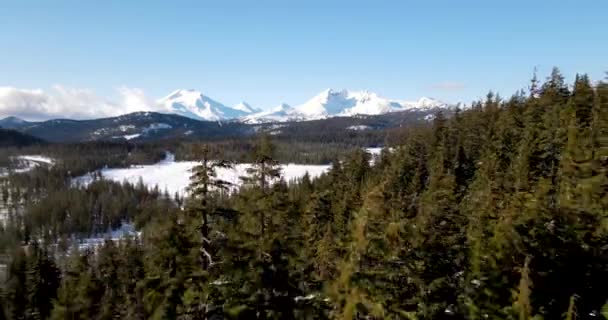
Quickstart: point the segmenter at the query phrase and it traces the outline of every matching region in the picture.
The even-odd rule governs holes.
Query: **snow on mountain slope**
[[[294,107],[294,111],[310,119],[319,118],[324,118],[332,114],[338,114],[342,112],[344,108],[351,105],[356,102],[353,98],[349,96],[348,92],[344,90],[339,92],[331,89],[327,89],[322,92],[303,104]]]
[[[450,106],[443,102],[431,98],[423,97],[416,101],[402,101],[398,102],[403,110],[410,110],[414,109],[421,110],[426,110],[436,108],[447,108]]]
[[[55,160],[46,156],[40,155],[23,155],[13,158],[13,159],[17,167],[12,168],[12,172],[17,173],[24,173],[28,172],[41,165],[51,166],[55,164]],[[0,177],[6,177],[9,173],[8,168],[0,167]]]
[[[349,94],[356,103],[352,107],[344,109],[339,115],[348,116],[361,114],[368,115],[376,115],[401,110],[401,105],[394,101],[381,97],[374,93],[367,91],[362,91],[360,92],[350,92]]]
[[[409,110],[434,112],[434,109],[443,108],[450,108],[454,105],[449,105],[434,99],[423,97],[416,101],[407,101],[388,99],[369,91],[355,91],[326,89],[303,103],[293,107],[286,104],[282,104],[271,110],[256,108],[245,102],[230,107],[207,96],[196,90],[189,90],[179,89],[164,97],[153,102],[146,106],[148,110],[163,113],[172,113],[193,119],[210,121],[237,120],[248,123],[279,122],[316,120],[339,116],[376,115],[392,112]],[[37,124],[14,117],[0,119],[0,127],[12,129],[21,128]],[[52,120],[59,122],[72,121],[64,119],[65,120]]]
[[[311,99],[300,105],[293,107],[284,104],[269,111],[255,113],[242,118],[241,121],[251,123],[298,121],[315,120],[338,116],[372,115],[376,115],[399,111],[414,110],[430,110],[436,108],[448,108],[449,105],[434,99],[424,97],[416,101],[405,101],[391,100],[380,96],[375,93],[367,91],[355,91],[326,89]]]
[[[269,110],[263,110],[253,107],[246,102],[242,102],[233,107],[229,107],[206,96],[196,90],[177,90],[157,102],[169,112],[196,119],[213,121],[235,119],[248,123],[280,122],[293,121],[302,121],[324,119],[337,116],[376,115],[399,111],[414,110],[431,110],[437,108],[447,108],[451,106],[431,98],[423,97],[416,101],[404,101],[387,99],[369,91],[355,91],[326,89],[302,104],[292,107],[287,104],[282,104]]]
[[[40,163],[48,165],[52,165],[56,162],[54,160],[46,156],[38,155],[21,155],[23,156],[18,156],[17,159],[27,161],[29,162]]]
[[[165,108],[168,112],[199,120],[215,121],[240,118],[256,110],[243,103],[234,108],[226,106],[204,95],[200,92],[195,90],[177,90],[157,102]]]
[[[233,107],[233,109],[237,110],[242,111],[249,114],[254,113],[261,112],[262,110],[258,108],[253,107],[244,101],[240,103]]]
[[[259,123],[274,122],[297,121],[297,118],[292,107],[284,103],[283,103],[278,106],[267,111],[261,111],[241,118],[240,121],[246,123],[256,124]]]

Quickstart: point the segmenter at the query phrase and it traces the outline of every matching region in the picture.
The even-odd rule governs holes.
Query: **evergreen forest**
[[[593,80],[581,74],[568,84],[557,68],[543,81],[533,78],[527,89],[506,97],[490,92],[485,98],[448,115],[439,112],[425,125],[414,125],[383,131],[383,151],[377,158],[347,142],[347,137],[315,136],[314,141],[274,139],[266,134],[251,138],[178,143],[161,141],[137,144],[110,142],[42,144],[1,148],[0,164],[21,153],[43,152],[59,161],[55,165],[0,177],[0,208],[6,208],[6,217],[0,231],[0,304],[0,319],[143,319],[515,319],[608,319],[608,79]],[[97,179],[86,186],[73,185],[70,178],[107,166],[117,167],[158,162],[166,149],[176,153],[177,158],[198,161],[192,173],[188,197],[170,194],[156,188]],[[331,163],[331,169],[317,179],[306,176],[288,184],[278,165],[289,161],[305,163]],[[118,241],[109,239],[95,247],[79,247],[79,240],[119,226],[126,221],[134,225],[138,233]],[[236,192],[215,171],[245,160],[253,164]]]

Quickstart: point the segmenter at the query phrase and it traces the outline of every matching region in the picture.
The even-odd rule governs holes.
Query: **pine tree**
[[[73,250],[73,255],[68,263],[62,282],[57,294],[57,299],[54,301],[51,319],[89,319],[99,315],[100,302],[103,294],[103,289],[101,283],[93,272],[94,268],[91,262],[92,256],[92,252],[80,252]]]
[[[339,264],[339,275],[332,283],[328,291],[329,296],[333,306],[330,316],[334,319],[345,319],[383,318],[386,314],[386,303],[382,300],[386,297],[375,294],[373,286],[374,280],[380,280],[381,276],[375,273],[373,261],[379,257],[377,252],[370,252],[369,248],[374,246],[374,242],[381,239],[375,238],[381,236],[376,229],[375,220],[371,215],[384,213],[381,203],[381,191],[374,190],[368,194],[361,210],[356,214],[352,223],[352,241],[348,243],[347,254]]]
[[[213,192],[218,192],[227,191],[231,183],[217,177],[217,169],[230,169],[233,167],[230,162],[222,160],[215,160],[211,158],[211,151],[209,146],[198,146],[195,152],[196,156],[200,159],[200,164],[196,166],[192,169],[191,183],[189,189],[191,193],[191,197],[198,202],[188,210],[195,213],[196,217],[200,220],[200,256],[202,270],[206,270],[215,263],[212,256],[213,252],[211,248],[212,242],[210,235],[210,226],[209,215],[212,210],[210,203],[210,197]]]
[[[50,315],[52,308],[52,301],[56,296],[56,292],[60,282],[60,272],[48,255],[46,249],[42,248],[35,242],[31,247],[31,254],[28,258],[26,273],[26,292],[27,302],[25,312],[25,319],[45,319]]]
[[[608,212],[608,198],[605,191],[608,190],[608,101],[608,82],[600,82],[597,87],[597,97],[594,110],[593,137],[594,144],[593,147],[593,158],[592,169],[594,173],[589,181],[593,189],[592,195],[596,198],[591,198],[588,203],[592,205],[597,212]]]
[[[184,224],[185,218],[174,211],[165,222],[158,222],[148,227],[144,236],[144,242],[149,243],[145,248],[145,255],[144,266],[146,274],[146,280],[141,284],[145,289],[145,296],[144,303],[146,307],[146,313],[153,319],[176,319],[182,311],[184,293],[187,289],[187,284],[191,282],[194,268],[198,269],[197,264],[198,256],[192,234]]]
[[[593,125],[594,95],[593,90],[586,76],[577,76],[572,97],[569,103],[569,108],[566,115],[568,119],[567,140],[565,155],[562,161],[562,171],[564,178],[560,188],[561,194],[560,202],[563,206],[576,208],[579,207],[585,207],[589,204],[580,202],[585,200],[584,195],[584,191],[579,189],[581,179],[586,179],[591,173],[591,165],[594,156],[593,151]]]
[[[251,167],[247,169],[248,176],[241,177],[242,181],[247,185],[254,187],[258,194],[254,200],[259,204],[256,208],[259,221],[259,235],[264,238],[267,221],[266,220],[266,201],[270,185],[274,181],[279,179],[281,175],[281,169],[278,163],[273,157],[275,147],[271,142],[269,136],[263,135],[255,146],[253,156],[254,160]]]
[[[7,305],[5,310],[9,319],[25,319],[26,314],[25,309],[27,304],[26,285],[27,259],[26,253],[20,248],[14,251],[9,269],[10,278],[8,279],[6,287],[6,297]]]
[[[518,315],[518,320],[530,320],[532,317],[532,309],[530,300],[531,296],[532,283],[530,277],[530,271],[529,267],[530,259],[531,258],[527,257],[524,265],[521,271],[521,278],[515,299],[514,308]]]

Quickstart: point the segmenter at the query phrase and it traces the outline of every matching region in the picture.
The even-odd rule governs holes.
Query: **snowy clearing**
[[[384,148],[378,147],[374,147],[376,148],[365,148],[365,151],[373,156],[379,156],[381,153],[383,149]]]
[[[23,156],[18,156],[17,159],[31,162],[42,163],[50,165],[54,165],[54,160],[48,157],[40,155],[21,155]]]
[[[370,126],[364,125],[353,125],[346,128],[347,129],[349,130],[360,131],[372,129]]]
[[[17,164],[15,168],[11,168],[13,173],[24,173],[28,172],[41,165],[45,165],[52,166],[55,162],[54,160],[48,157],[40,155],[21,155],[13,158]],[[0,177],[8,176],[10,172],[8,168],[0,168]]]
[[[139,134],[135,134],[125,135],[122,137],[127,140],[131,140],[139,137],[140,136],[142,135],[138,133]]]
[[[127,182],[133,184],[137,184],[140,180],[147,186],[151,188],[157,186],[162,191],[167,191],[172,195],[176,193],[183,195],[187,194],[186,189],[190,182],[191,169],[199,163],[190,161],[176,162],[173,155],[168,153],[166,159],[156,164],[152,165],[133,166],[129,168],[110,169],[108,168],[101,170],[101,175],[106,179],[118,182]],[[281,165],[283,177],[287,182],[302,177],[307,171],[311,178],[315,178],[326,172],[330,169],[331,165],[315,165],[288,164]],[[246,175],[246,170],[251,167],[251,164],[238,164],[232,169],[218,169],[217,174],[218,178],[228,181],[237,186],[241,185],[240,177]],[[74,184],[79,185],[86,185],[91,182],[93,178],[92,174],[88,174],[74,179]]]
[[[95,249],[100,246],[104,244],[106,240],[110,240],[116,242],[120,241],[128,237],[133,238],[138,238],[141,236],[141,232],[136,231],[135,226],[129,223],[123,222],[121,226],[118,229],[110,230],[107,232],[102,234],[98,234],[88,238],[78,240],[78,244],[79,250]]]

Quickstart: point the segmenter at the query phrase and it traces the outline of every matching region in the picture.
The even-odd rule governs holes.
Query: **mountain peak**
[[[448,107],[448,105],[432,98],[423,97],[415,101],[408,102],[388,99],[378,95],[377,93],[368,90],[356,91],[350,91],[345,89],[339,90],[331,88],[327,88],[302,104],[292,107],[285,104],[267,111],[252,114],[242,119],[244,121],[250,123],[294,121],[317,120],[337,116],[376,115],[392,112],[412,110],[431,110],[431,109]]]
[[[255,110],[245,103],[240,104],[233,108],[216,101],[205,95],[199,91],[192,89],[177,89],[167,96],[157,102],[164,107],[169,112],[178,114],[187,117],[199,120],[215,121],[238,118],[251,113]]]
[[[326,98],[340,96],[348,96],[350,93],[350,91],[346,89],[339,89],[327,88],[317,95],[316,97],[324,97]]]
[[[289,104],[285,103],[280,103],[280,104],[270,109],[271,112],[285,112],[291,110],[292,108]]]
[[[21,124],[26,122],[26,121],[20,118],[14,116],[10,116],[0,120],[1,121],[5,123],[9,123],[8,122],[16,124]]]
[[[183,100],[181,101],[187,100],[194,101],[200,98],[204,97],[204,95],[199,91],[192,89],[177,89],[165,97],[159,100],[162,100],[160,101],[167,100]]]
[[[324,96],[341,95],[346,94],[348,91],[345,89],[338,90],[336,89],[331,88],[327,88],[320,93],[319,96]]]
[[[435,104],[439,102],[439,101],[433,98],[427,97],[423,97],[419,98],[418,102],[420,105],[424,105]]]
[[[443,102],[433,98],[427,97],[422,97],[415,101],[404,101],[400,102],[404,110],[417,109],[424,109],[443,108],[449,106]]]
[[[180,89],[174,91],[158,102],[169,112],[200,120],[216,121],[231,119],[237,119],[250,123],[315,120],[338,116],[375,115],[398,111],[417,110],[428,110],[445,107],[449,105],[435,99],[427,97],[422,97],[414,101],[402,101],[387,99],[370,90],[352,91],[341,89],[327,88],[303,103],[292,107],[287,104],[282,104],[274,108],[263,110],[253,107],[244,101],[232,107],[227,106],[210,98],[199,91],[192,89]]]
[[[13,129],[29,124],[29,122],[17,117],[13,116],[10,116],[3,119],[0,119],[0,127],[7,129]]]
[[[255,113],[261,111],[260,109],[251,106],[251,105],[244,101],[240,102],[240,103],[233,107],[233,109],[241,111],[248,113]]]
[[[303,117],[310,119],[319,119],[327,117],[340,111],[344,105],[348,104],[348,90],[343,90],[339,91],[329,88],[324,90],[303,104],[294,107],[294,112],[299,114]]]

